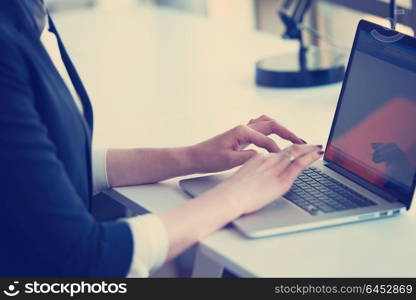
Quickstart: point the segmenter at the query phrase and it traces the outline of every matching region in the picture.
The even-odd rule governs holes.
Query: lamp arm
[[[312,0],[285,0],[282,4],[278,11],[278,14],[284,24],[286,28],[283,38],[290,39],[298,39],[300,42],[302,39],[302,33],[299,26],[303,21],[305,15],[311,6]]]

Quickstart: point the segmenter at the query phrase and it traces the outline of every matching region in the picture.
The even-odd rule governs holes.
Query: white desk
[[[55,19],[90,93],[95,111],[95,145],[119,147],[140,146],[177,146],[195,143],[265,113],[276,118],[311,143],[325,143],[341,85],[297,90],[275,90],[255,87],[253,78],[254,62],[261,57],[296,50],[296,45],[265,34],[243,32],[210,22],[203,18],[168,10],[142,8],[128,12],[89,11],[56,15]],[[404,216],[396,218],[254,240],[248,240],[231,228],[220,230],[200,242],[194,272],[194,276],[218,276],[224,267],[241,276],[275,277],[390,276],[416,276],[416,218]],[[187,199],[178,187],[176,179],[160,184],[115,189],[115,191],[150,211],[155,212],[175,207]]]

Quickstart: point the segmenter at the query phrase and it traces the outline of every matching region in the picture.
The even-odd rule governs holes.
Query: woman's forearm
[[[229,197],[225,195],[220,197],[221,192],[216,189],[208,192],[197,198],[188,201],[179,207],[163,212],[157,214],[165,225],[168,233],[169,241],[169,248],[167,257],[167,261],[171,260],[204,237],[216,231],[235,219],[239,217],[241,209],[237,207]]]
[[[107,174],[110,187],[134,185],[159,182],[160,181],[179,176],[182,176],[194,173],[191,155],[191,147],[183,147],[181,148],[170,148],[154,149],[150,148],[136,149],[110,149],[107,154]]]
[[[225,191],[223,196],[219,197],[222,194],[221,187],[217,188],[206,193],[197,198],[186,202],[182,205],[169,211],[163,212],[157,214],[165,225],[168,233],[169,243],[168,260],[172,259],[189,247],[205,236],[221,228],[228,223],[239,216],[239,209],[234,205],[230,196],[226,196]],[[195,166],[192,150],[191,148],[172,148],[168,149],[113,149],[108,151],[107,156],[107,168],[108,178],[110,186],[120,186],[141,184],[157,182],[166,179],[193,173],[197,171]]]

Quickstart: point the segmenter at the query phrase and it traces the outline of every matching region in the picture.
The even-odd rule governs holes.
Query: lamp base
[[[301,49],[299,53],[292,53],[266,58],[257,62],[256,67],[256,83],[261,86],[274,87],[291,88],[310,87],[330,84],[342,81],[344,77],[345,71],[344,63],[345,59],[345,55],[332,50],[323,50],[313,46]]]

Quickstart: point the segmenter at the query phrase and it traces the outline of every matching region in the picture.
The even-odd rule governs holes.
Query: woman
[[[0,202],[0,275],[8,277],[55,277],[82,277],[86,276],[105,277],[146,276],[165,262],[172,259],[206,235],[215,231],[242,215],[257,211],[288,191],[298,174],[323,154],[319,146],[306,145],[304,141],[269,117],[265,116],[252,120],[246,125],[241,125],[202,143],[188,147],[165,149],[113,149],[91,153],[91,140],[93,116],[88,96],[51,20],[47,19],[42,0],[1,0],[0,5],[0,184],[2,195]],[[233,176],[201,196],[174,209],[159,213],[110,222],[98,222],[90,214],[90,199],[94,192],[110,187],[151,183],[182,175],[226,170],[243,164]],[[281,151],[269,134],[276,134],[295,144]],[[258,154],[253,150],[243,150],[249,143],[265,149],[270,154]]]

